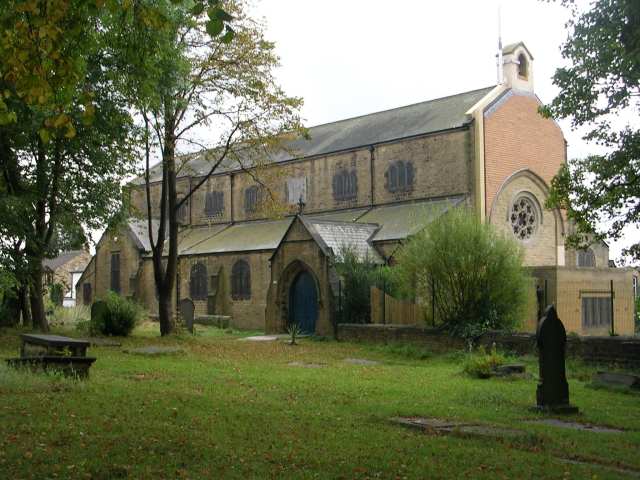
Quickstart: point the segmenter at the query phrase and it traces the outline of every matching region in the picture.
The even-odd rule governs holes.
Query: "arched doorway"
[[[298,324],[303,333],[314,334],[318,315],[318,300],[316,286],[314,279],[308,271],[303,271],[297,275],[291,285],[289,293],[289,315],[288,324]]]

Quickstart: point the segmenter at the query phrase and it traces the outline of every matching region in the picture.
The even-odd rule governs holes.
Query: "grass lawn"
[[[238,340],[241,335],[201,327],[198,335],[160,339],[148,325],[123,342],[123,348],[95,347],[89,353],[97,357],[88,381],[78,382],[54,376],[17,372],[0,365],[0,479],[37,478],[167,478],[386,478],[630,478],[617,467],[640,472],[640,396],[591,388],[586,383],[594,369],[574,362],[568,365],[572,401],[582,410],[576,421],[623,428],[623,433],[595,433],[527,423],[541,417],[527,409],[535,402],[536,378],[475,380],[462,374],[462,354],[416,355],[414,350],[304,339],[295,347],[279,342],[258,343]],[[531,434],[524,440],[488,440],[430,435],[393,425],[388,418],[413,415],[463,420],[525,430]],[[184,348],[183,355],[148,357],[124,353],[122,349],[146,345],[175,345]],[[5,331],[0,334],[0,357],[16,356],[19,346],[18,331]],[[381,361],[380,365],[355,365],[343,361],[346,357]],[[322,369],[289,366],[290,361],[323,364]],[[537,373],[535,358],[525,359],[529,372]],[[585,463],[566,463],[559,458],[578,460]]]

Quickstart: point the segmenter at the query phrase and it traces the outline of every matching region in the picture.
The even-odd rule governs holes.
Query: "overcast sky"
[[[393,2],[378,0],[333,0],[313,1],[287,0],[256,0],[255,11],[267,23],[267,38],[275,42],[282,65],[278,72],[278,78],[288,94],[304,97],[303,114],[307,127],[489,86],[496,83],[495,57],[498,39],[498,11],[500,5],[503,45],[523,40],[534,57],[533,69],[536,93],[543,102],[550,102],[558,91],[550,82],[555,69],[564,63],[559,48],[568,35],[564,27],[569,12],[559,5],[539,0],[439,0],[397,0]],[[580,132],[572,132],[567,122],[560,122],[567,140],[569,158],[582,156],[596,149],[581,140]],[[616,259],[622,246],[640,239],[637,231],[611,247],[611,257]]]

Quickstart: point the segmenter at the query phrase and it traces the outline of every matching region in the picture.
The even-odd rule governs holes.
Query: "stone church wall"
[[[210,277],[219,273],[218,284],[225,293],[226,301],[222,305],[216,305],[216,314],[226,314],[232,316],[232,324],[235,328],[263,330],[265,323],[265,312],[267,291],[270,281],[269,259],[273,251],[259,251],[255,252],[224,253],[183,257],[179,258],[179,280],[180,298],[190,298],[190,275],[192,266],[198,263],[202,263],[206,266],[209,285],[208,290],[212,293]],[[239,260],[246,260],[250,266],[251,294],[250,299],[234,300],[231,295],[231,277],[233,266]],[[194,300],[195,316],[208,314],[208,300]]]

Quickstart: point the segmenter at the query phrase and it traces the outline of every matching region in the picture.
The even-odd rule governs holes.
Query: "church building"
[[[603,334],[610,330],[614,317],[616,333],[633,334],[633,302],[630,272],[609,267],[609,248],[603,243],[579,252],[565,248],[565,237],[571,229],[562,211],[545,209],[550,182],[566,158],[566,141],[557,123],[538,114],[541,103],[534,91],[534,58],[522,42],[503,48],[503,81],[497,85],[309,128],[309,137],[294,140],[264,168],[271,173],[270,188],[288,208],[288,214],[273,219],[260,208],[263,191],[251,173],[231,165],[215,172],[188,200],[181,211],[182,229],[180,234],[177,287],[171,299],[175,311],[183,298],[193,300],[197,316],[228,315],[234,328],[281,332],[293,321],[305,332],[332,335],[340,282],[334,266],[344,247],[376,263],[393,265],[395,251],[408,238],[451,209],[465,207],[522,244],[525,262],[536,279],[538,294],[543,291],[545,303],[554,303],[568,331],[584,334]],[[138,216],[116,231],[108,230],[98,242],[96,252],[78,283],[77,299],[88,305],[111,289],[141,302],[153,316],[158,312],[146,218]],[[211,168],[203,153],[192,156],[178,177],[178,196],[185,196]],[[138,179],[130,186],[132,206],[140,212],[146,212],[146,193],[143,179]],[[151,169],[152,206],[159,208],[160,169]],[[527,328],[535,328],[535,318],[528,319]]]

